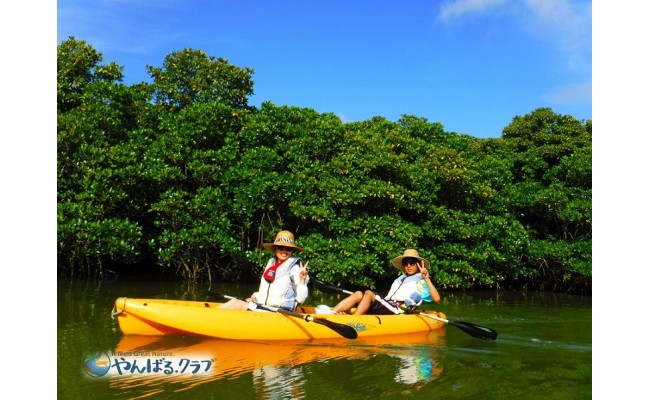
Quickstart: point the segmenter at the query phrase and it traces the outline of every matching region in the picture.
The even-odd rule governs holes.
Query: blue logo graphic
[[[110,358],[105,352],[101,352],[90,353],[84,357],[83,365],[85,372],[89,375],[93,377],[101,377],[105,375],[109,370],[110,366]]]

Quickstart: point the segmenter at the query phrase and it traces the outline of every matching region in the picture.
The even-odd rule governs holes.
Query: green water
[[[502,293],[443,294],[443,300],[431,308],[445,312],[450,320],[465,321],[495,329],[499,335],[497,341],[485,341],[474,338],[456,327],[449,326],[443,331],[417,342],[397,340],[389,343],[313,343],[280,345],[216,341],[189,337],[153,338],[144,350],[208,348],[229,356],[232,363],[208,378],[199,374],[170,377],[163,374],[95,377],[89,375],[83,366],[84,358],[93,353],[114,351],[130,339],[123,337],[110,314],[116,297],[173,298],[195,300],[214,300],[205,296],[207,287],[191,288],[183,284],[164,282],[114,280],[109,282],[58,282],[57,329],[57,390],[59,399],[333,399],[413,398],[417,399],[592,399],[592,305],[590,296],[528,293]],[[246,296],[256,289],[250,285],[217,285],[208,289],[237,296]],[[312,291],[308,304],[333,304],[340,298],[335,294]],[[273,356],[280,352],[283,358]]]

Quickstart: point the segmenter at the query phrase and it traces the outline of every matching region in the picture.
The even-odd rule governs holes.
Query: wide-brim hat
[[[303,251],[304,249],[296,245],[294,235],[289,231],[281,231],[276,234],[273,243],[263,243],[263,247],[269,251],[274,252],[274,246],[281,246],[293,248],[297,252]]]
[[[414,249],[406,249],[402,256],[395,257],[392,261],[392,264],[397,268],[402,271],[404,271],[404,267],[402,265],[402,260],[406,258],[414,258],[420,261],[424,267],[424,268],[428,268],[430,266],[430,262],[427,259],[420,257],[418,251]]]

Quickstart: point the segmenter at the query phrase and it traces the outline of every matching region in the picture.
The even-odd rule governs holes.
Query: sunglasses
[[[409,258],[410,259],[406,259],[402,260],[402,266],[405,267],[411,265],[417,266],[418,259],[417,261],[417,259]]]
[[[293,248],[289,247],[281,246],[275,246],[275,250],[278,251],[286,251],[293,252]]]

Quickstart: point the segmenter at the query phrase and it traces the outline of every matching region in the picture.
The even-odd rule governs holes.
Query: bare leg
[[[218,307],[217,308],[229,309],[242,310],[247,310],[248,308],[248,302],[243,301],[238,299],[230,299],[229,301],[225,303]]]
[[[368,310],[370,307],[371,303],[375,300],[375,293],[369,290],[366,290],[354,313],[354,315],[358,315],[365,314]]]
[[[342,312],[346,312],[356,305],[356,304],[360,302],[363,296],[362,291],[357,291],[342,300],[335,306],[331,309],[338,313]]]

